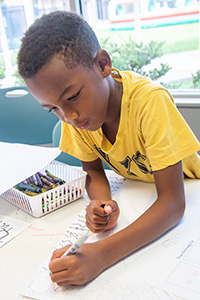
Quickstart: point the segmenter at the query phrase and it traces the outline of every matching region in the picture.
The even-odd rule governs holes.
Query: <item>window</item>
[[[108,36],[111,43],[120,45],[126,43],[127,51],[130,46],[129,37],[139,45],[137,50],[143,57],[145,65],[141,67],[141,70],[135,67],[135,70],[153,76],[160,82],[170,89],[183,90],[185,94],[188,89],[194,89],[200,93],[200,69],[199,12],[200,0],[89,0],[4,0],[0,2],[1,7],[0,14],[1,37],[0,46],[0,81],[2,87],[19,85],[20,81],[16,72],[16,60],[21,38],[25,30],[33,21],[44,13],[61,9],[75,11],[82,14],[94,29],[102,44]],[[119,67],[133,68],[134,64],[129,63],[129,55],[125,53],[126,57],[125,64],[120,61]],[[113,53],[114,57],[114,61],[117,65],[117,53]],[[150,47],[142,52],[141,45]],[[150,61],[146,59],[148,55],[152,55]],[[132,49],[131,54],[136,52]]]
[[[156,53],[152,53],[152,58],[149,64],[143,67],[143,71],[147,71],[152,73],[155,68],[159,71],[161,76],[157,79],[168,88],[173,89],[200,89],[200,61],[199,20],[200,12],[199,14],[200,0],[110,0],[108,8],[108,17],[107,28],[97,28],[96,30],[99,38],[105,38],[109,37],[110,42],[122,44],[125,42],[127,47],[132,45],[126,44],[130,37],[139,44],[147,45],[151,42],[155,42],[155,45],[151,44],[151,46]],[[163,63],[166,67],[160,73]],[[158,57],[153,59],[153,58],[157,53]],[[156,45],[161,48],[156,50]],[[126,63],[125,67],[129,67]]]

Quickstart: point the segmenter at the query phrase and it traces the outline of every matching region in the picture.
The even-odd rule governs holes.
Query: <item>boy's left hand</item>
[[[89,205],[87,206],[86,211],[86,224],[87,226],[90,230],[91,231],[95,233],[99,233],[103,231],[112,229],[116,224],[117,220],[119,216],[119,209],[118,205],[116,201],[112,200],[107,201],[106,203],[100,200],[91,200]]]

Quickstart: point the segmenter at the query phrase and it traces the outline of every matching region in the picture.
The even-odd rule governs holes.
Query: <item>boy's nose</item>
[[[64,122],[69,123],[78,117],[78,114],[76,112],[72,112],[68,111],[69,112],[63,112],[63,114]]]

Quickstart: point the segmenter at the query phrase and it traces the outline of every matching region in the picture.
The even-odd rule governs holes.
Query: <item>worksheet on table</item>
[[[147,282],[153,286],[161,288],[166,291],[182,297],[188,300],[195,300],[200,299],[200,229],[200,222],[197,222],[194,230],[194,227],[184,235],[184,238],[178,243],[176,247],[171,254],[169,260],[169,253],[165,255],[158,255],[157,257],[158,265],[164,261],[162,260],[167,260],[167,264],[162,264],[164,268],[159,268],[158,269],[156,265],[154,271],[155,272],[154,276],[147,278]]]
[[[172,298],[162,291],[153,288],[145,284],[136,284],[123,282],[119,282],[115,280],[108,279],[100,276],[92,282],[82,287],[74,287],[62,288],[51,282],[49,272],[48,264],[50,260],[51,254],[50,255],[37,271],[29,282],[23,287],[22,294],[25,296],[37,299],[59,300],[66,299],[66,294],[68,299],[94,299],[99,300],[103,299],[105,300],[120,299],[124,298],[128,300],[159,300],[162,295],[162,300],[172,300]],[[83,232],[87,230],[85,223],[85,209],[78,214],[76,219],[66,231],[64,236],[52,251],[56,249],[75,242],[79,236],[83,234]],[[125,182],[121,177],[116,175],[112,176],[109,176],[110,172],[108,170],[107,174],[110,182],[112,195],[116,198],[119,198],[120,189]],[[87,242],[94,242],[103,238],[119,230],[119,226],[124,227],[125,225],[123,218],[123,213],[122,213],[121,221],[115,229],[115,230],[109,232],[96,235],[95,234],[91,234]]]
[[[19,220],[14,218],[3,215],[0,215],[0,247],[2,247],[4,245],[19,234],[23,231],[28,227],[30,226],[30,224],[24,221]]]
[[[106,276],[101,275],[90,283],[80,287],[73,286],[67,287],[59,287],[54,283],[50,279],[48,266],[51,254],[33,276],[33,277],[24,287],[22,293],[24,296],[42,300],[63,300],[67,299],[76,300],[102,300],[100,299],[109,300],[123,299],[132,300],[173,300],[167,293],[143,283],[135,283],[125,280],[129,274],[124,273],[123,276],[126,274],[125,278],[122,281],[121,278],[116,279],[113,275],[116,270],[108,269],[112,272]],[[77,218],[67,230],[64,236],[57,245],[54,250],[60,248],[77,240],[79,236],[83,234],[87,229],[85,225],[85,211],[83,210],[77,217]],[[106,237],[109,234],[104,233],[96,235],[91,234],[87,242],[93,242]],[[122,270],[124,270],[124,266],[122,266]],[[121,270],[119,270],[120,275]]]
[[[161,269],[169,265],[181,242],[185,243],[190,230],[196,231],[196,223],[200,216],[199,207],[198,203],[188,202],[185,216],[180,224],[157,240],[124,259],[115,265],[105,271],[91,282],[81,287],[68,287],[62,288],[51,282],[49,275],[49,270],[48,265],[51,254],[37,271],[31,280],[27,283],[22,291],[22,295],[36,299],[60,300],[65,299],[73,299],[88,300],[99,299],[110,300],[114,299],[139,300],[171,300],[176,298],[155,285],[153,288],[154,283],[146,284],[147,280],[149,276],[156,277],[155,271],[155,266],[159,266],[157,272],[159,275]],[[145,190],[142,184],[127,180],[123,182],[122,189],[118,189],[114,196],[119,202],[121,212],[117,226],[112,231],[96,235],[92,233],[87,242],[93,242],[116,232],[122,229],[140,216],[155,200],[156,194],[154,185],[150,184],[145,184]],[[67,230],[64,236],[55,248],[60,248],[67,244],[72,243],[86,230],[85,223],[85,211],[83,210]],[[165,257],[162,263],[156,258]],[[179,292],[174,294],[180,296]]]

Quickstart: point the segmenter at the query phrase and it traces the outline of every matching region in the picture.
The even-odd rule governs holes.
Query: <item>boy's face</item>
[[[110,86],[108,78],[103,73],[98,64],[94,64],[92,69],[87,68],[82,65],[78,65],[77,67],[70,69],[66,67],[63,61],[56,58],[54,58],[33,77],[25,80],[30,92],[44,108],[55,113],[62,121],[72,125],[82,130],[85,129],[91,131],[99,129],[103,124],[108,116],[107,112],[110,92]]]

